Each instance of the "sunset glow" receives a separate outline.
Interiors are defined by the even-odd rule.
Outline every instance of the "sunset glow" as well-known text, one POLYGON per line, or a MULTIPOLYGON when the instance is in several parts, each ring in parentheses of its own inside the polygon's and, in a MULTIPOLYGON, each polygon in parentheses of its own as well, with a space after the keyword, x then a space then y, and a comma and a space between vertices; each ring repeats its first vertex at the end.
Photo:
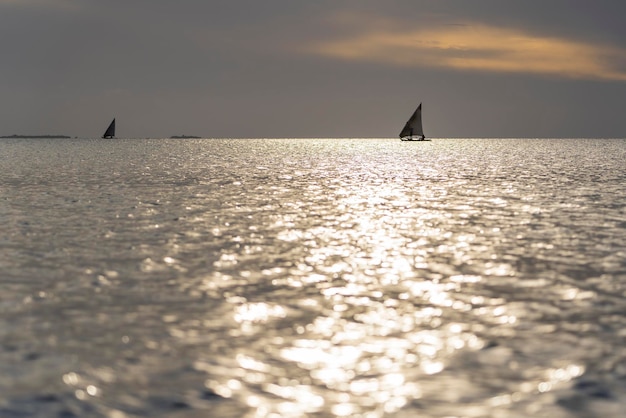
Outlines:
POLYGON ((313 53, 344 60, 377 62, 395 66, 418 67, 433 67, 476 71, 532 73, 582 79, 626 80, 626 69, 618 67, 615 62, 626 58, 626 51, 618 48, 543 36, 518 30, 482 25, 455 25, 413 30, 377 30, 312 45, 310 49, 313 53))

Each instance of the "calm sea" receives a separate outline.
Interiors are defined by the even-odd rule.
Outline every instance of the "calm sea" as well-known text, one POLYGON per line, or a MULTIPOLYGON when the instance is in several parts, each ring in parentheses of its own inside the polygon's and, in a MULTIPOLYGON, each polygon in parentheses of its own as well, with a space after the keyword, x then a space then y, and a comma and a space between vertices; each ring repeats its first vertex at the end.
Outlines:
POLYGON ((3 139, 0 145, 0 417, 369 417, 619 417, 626 409, 626 139, 442 139, 412 144, 394 139, 191 139, 177 140, 3 139))

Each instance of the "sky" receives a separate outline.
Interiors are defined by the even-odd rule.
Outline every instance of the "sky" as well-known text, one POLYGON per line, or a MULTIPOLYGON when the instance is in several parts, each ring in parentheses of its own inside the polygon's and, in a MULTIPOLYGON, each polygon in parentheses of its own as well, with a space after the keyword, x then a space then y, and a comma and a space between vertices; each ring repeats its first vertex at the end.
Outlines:
POLYGON ((424 132, 430 137, 626 137, 626 1, 620 0, 262 0, 0 0, 0 134, 59 134, 83 137, 100 137, 113 117, 117 119, 117 137, 167 137, 180 134, 214 137, 395 137, 419 103, 423 103, 424 132))

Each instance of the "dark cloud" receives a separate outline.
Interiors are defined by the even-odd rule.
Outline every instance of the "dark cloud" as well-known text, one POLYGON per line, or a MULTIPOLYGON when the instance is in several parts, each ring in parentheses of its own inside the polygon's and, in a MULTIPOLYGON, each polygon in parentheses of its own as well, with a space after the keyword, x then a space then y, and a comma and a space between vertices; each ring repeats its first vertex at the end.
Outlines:
MULTIPOLYGON (((421 29, 448 27, 487 25, 544 38, 554 38, 582 45, 598 45, 609 48, 626 48, 626 31, 620 21, 626 8, 620 1, 553 0, 549 2, 501 0, 376 1, 368 0, 297 2, 290 0, 244 1, 94 0, 0 0, 0 80, 0 134, 56 132, 84 136, 98 136, 112 117, 117 116, 120 136, 167 136, 180 133, 214 136, 393 136, 418 101, 425 102, 425 127, 434 136, 617 136, 626 131, 626 123, 613 109, 626 106, 626 82, 615 80, 571 79, 558 74, 470 72, 457 68, 418 66, 400 68, 375 60, 347 61, 309 52, 310 45, 345 39, 369 28, 392 33, 421 29)), ((610 61, 609 68, 625 69, 622 57, 598 57, 610 61)))

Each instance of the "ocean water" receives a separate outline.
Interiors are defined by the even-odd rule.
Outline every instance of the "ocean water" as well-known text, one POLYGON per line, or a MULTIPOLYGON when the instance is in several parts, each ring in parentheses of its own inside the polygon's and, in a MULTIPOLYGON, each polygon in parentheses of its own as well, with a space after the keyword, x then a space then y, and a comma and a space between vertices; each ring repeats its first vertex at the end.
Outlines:
POLYGON ((626 408, 626 139, 442 139, 412 144, 393 139, 204 139, 182 140, 8 139, 0 141, 0 416, 9 417, 445 417, 619 417, 626 408))

